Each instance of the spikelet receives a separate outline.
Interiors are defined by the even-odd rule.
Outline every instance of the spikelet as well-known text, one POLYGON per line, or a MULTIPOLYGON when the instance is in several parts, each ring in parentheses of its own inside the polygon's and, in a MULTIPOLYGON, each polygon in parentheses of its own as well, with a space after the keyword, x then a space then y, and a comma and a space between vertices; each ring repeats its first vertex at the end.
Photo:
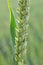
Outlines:
POLYGON ((26 65, 24 59, 25 56, 27 51, 27 47, 28 37, 28 22, 29 16, 28 18, 29 14, 29 0, 19 0, 18 3, 17 16, 17 24, 16 33, 15 42, 16 46, 15 57, 16 62, 17 60, 18 65, 26 65))

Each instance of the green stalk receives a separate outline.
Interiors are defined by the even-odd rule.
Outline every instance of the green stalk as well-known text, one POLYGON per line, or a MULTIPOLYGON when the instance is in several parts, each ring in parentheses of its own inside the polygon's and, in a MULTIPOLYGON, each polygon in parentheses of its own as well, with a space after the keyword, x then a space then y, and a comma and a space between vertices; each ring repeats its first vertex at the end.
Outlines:
POLYGON ((27 48, 28 36, 28 22, 29 16, 28 18, 29 14, 29 0, 19 0, 18 3, 17 16, 17 23, 16 34, 15 41, 16 45, 15 58, 16 62, 17 60, 18 65, 26 65, 25 62, 24 58, 25 58, 27 52, 27 48))

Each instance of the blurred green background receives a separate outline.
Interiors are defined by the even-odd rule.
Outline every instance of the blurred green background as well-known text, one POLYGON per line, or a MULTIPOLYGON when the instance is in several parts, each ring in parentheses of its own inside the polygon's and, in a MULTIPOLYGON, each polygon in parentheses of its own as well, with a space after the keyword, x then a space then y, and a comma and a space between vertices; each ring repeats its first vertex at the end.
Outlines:
MULTIPOLYGON (((28 39, 29 37, 28 42, 28 50, 26 62, 28 63, 25 65, 43 65, 43 0, 30 0, 30 13, 29 26, 29 33, 28 31, 29 34, 28 39)), ((15 65, 13 58, 14 54, 13 50, 14 51, 11 37, 10 30, 10 18, 9 20, 10 15, 7 4, 7 0, 0 0, 0 65, 15 65)), ((16 12, 17 4, 17 0, 12 0, 11 2, 11 6, 14 14, 15 16, 16 19, 16 12)))

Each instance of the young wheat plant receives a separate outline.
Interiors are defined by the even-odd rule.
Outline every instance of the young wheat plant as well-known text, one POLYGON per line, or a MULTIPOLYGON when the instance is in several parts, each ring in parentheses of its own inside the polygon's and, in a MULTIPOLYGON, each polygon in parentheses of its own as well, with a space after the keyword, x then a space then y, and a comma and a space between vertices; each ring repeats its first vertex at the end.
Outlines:
POLYGON ((27 54, 27 50, 28 36, 28 27, 29 23, 28 25, 29 13, 29 0, 18 0, 18 4, 17 13, 17 19, 16 23, 13 15, 12 10, 10 6, 10 3, 8 2, 9 7, 10 11, 11 16, 10 14, 11 18, 11 26, 10 24, 11 28, 11 32, 13 43, 15 43, 14 47, 15 45, 15 52, 14 50, 15 54, 15 60, 17 64, 18 65, 26 65, 25 60, 25 58, 27 54))
POLYGON ((17 13, 17 24, 16 31, 15 42, 16 46, 15 55, 15 60, 17 61, 18 65, 26 65, 25 62, 24 58, 25 58, 27 52, 27 48, 28 36, 28 22, 29 16, 28 18, 29 14, 29 0, 18 0, 18 4, 17 13))

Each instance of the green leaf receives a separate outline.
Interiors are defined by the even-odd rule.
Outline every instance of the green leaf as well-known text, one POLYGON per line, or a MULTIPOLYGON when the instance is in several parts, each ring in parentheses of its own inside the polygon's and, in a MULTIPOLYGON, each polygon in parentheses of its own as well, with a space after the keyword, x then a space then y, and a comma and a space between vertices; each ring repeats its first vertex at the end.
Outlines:
POLYGON ((16 33, 15 28, 16 30, 16 24, 14 16, 11 8, 10 7, 10 12, 11 16, 10 14, 11 18, 11 21, 10 28, 12 39, 12 40, 15 45, 15 37, 16 33))

